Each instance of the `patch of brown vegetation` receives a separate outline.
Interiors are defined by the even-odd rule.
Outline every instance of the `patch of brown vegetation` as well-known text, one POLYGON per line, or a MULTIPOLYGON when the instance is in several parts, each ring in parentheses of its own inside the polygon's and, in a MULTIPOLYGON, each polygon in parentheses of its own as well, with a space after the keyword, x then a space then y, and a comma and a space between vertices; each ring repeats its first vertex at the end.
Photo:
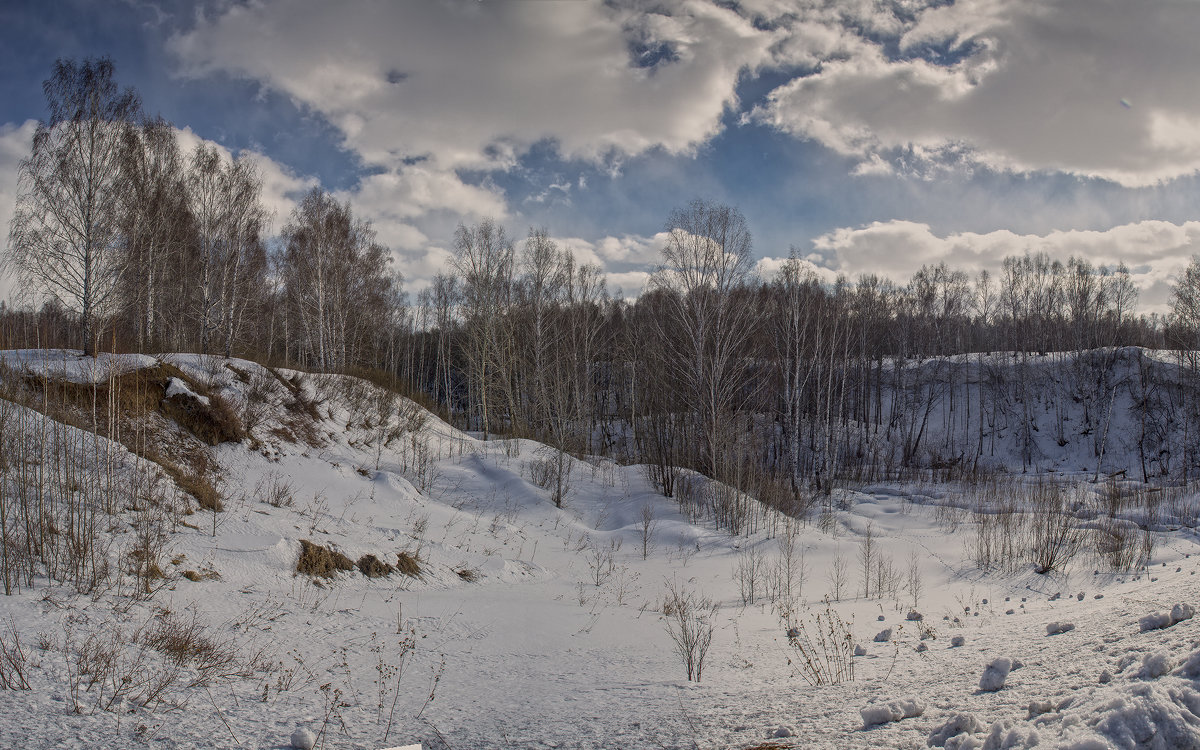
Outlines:
POLYGON ((244 435, 240 422, 228 402, 186 375, 182 370, 168 363, 159 363, 154 366, 123 373, 97 383, 81 383, 30 376, 23 379, 23 384, 40 398, 32 399, 34 408, 39 400, 56 405, 61 413, 48 415, 83 429, 106 434, 110 403, 115 417, 125 420, 143 418, 146 414, 156 413, 174 421, 182 428, 206 444, 211 445, 243 439, 244 435), (166 399, 166 392, 172 378, 178 379, 194 392, 209 399, 209 404, 181 393, 166 399))
POLYGON ((182 370, 168 363, 159 363, 154 366, 123 373, 97 383, 79 383, 29 376, 20 380, 25 393, 20 402, 56 420, 118 441, 134 454, 157 464, 175 481, 180 490, 194 497, 201 508, 220 511, 223 507, 221 497, 209 476, 212 468, 209 454, 188 437, 207 445, 242 439, 245 435, 240 422, 228 402, 190 378, 182 370), (208 397, 208 403, 180 394, 165 398, 172 377, 183 381, 193 392, 208 397), (175 433, 166 426, 175 423, 183 432, 175 433))
POLYGON ((368 554, 362 556, 357 562, 357 567, 361 573, 370 578, 377 578, 387 576, 394 572, 395 569, 372 554, 368 554))
POLYGON ((333 549, 315 544, 308 540, 300 540, 301 549, 295 572, 315 577, 333 578, 338 571, 349 571, 354 569, 355 565, 350 559, 343 554, 333 549))
POLYGON ((466 582, 471 583, 477 581, 480 576, 477 570, 466 568, 454 571, 460 578, 466 582))
POLYGON ((194 498, 201 509, 219 513, 224 510, 223 501, 219 492, 207 475, 188 471, 168 461, 163 461, 159 464, 172 478, 181 490, 194 498))
POLYGON ((220 576, 215 570, 206 570, 199 572, 190 569, 184 571, 181 575, 190 581, 195 582, 199 582, 209 580, 219 580, 220 576))
POLYGON ((245 370, 228 363, 225 364, 226 368, 232 372, 238 380, 244 384, 250 384, 251 380, 250 373, 245 370))
POLYGON ((407 552, 398 552, 397 559, 396 569, 400 572, 410 577, 420 578, 422 574, 419 557, 415 555, 411 555, 407 552))
POLYGON ((163 415, 171 419, 203 443, 213 446, 226 442, 238 442, 246 436, 240 420, 230 404, 216 392, 210 392, 206 397, 208 402, 183 394, 176 394, 161 401, 160 411, 163 415))

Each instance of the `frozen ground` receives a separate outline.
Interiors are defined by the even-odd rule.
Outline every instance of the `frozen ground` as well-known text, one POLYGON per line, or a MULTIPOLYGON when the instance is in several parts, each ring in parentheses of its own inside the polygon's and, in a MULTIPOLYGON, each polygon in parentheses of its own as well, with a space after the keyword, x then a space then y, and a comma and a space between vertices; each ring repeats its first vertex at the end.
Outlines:
MULTIPOLYGON (((854 658, 854 680, 815 688, 802 679, 781 618, 784 600, 760 592, 749 605, 735 571, 757 553, 770 566, 780 555, 784 527, 734 538, 703 521, 688 523, 673 500, 654 494, 640 469, 602 461, 573 463, 570 492, 561 510, 529 479, 545 448, 528 441, 479 441, 426 415, 425 424, 385 445, 381 430, 358 417, 349 397, 327 395, 313 445, 288 441, 276 415, 267 415, 249 442, 215 448, 227 500, 213 536, 212 513, 198 512, 170 538, 168 580, 149 601, 129 602, 112 591, 89 598, 45 586, 0 600, 0 618, 11 622, 29 653, 29 690, 0 690, 0 745, 11 747, 287 747, 294 729, 307 726, 327 748, 374 748, 420 741, 430 748, 574 748, 924 747, 949 721, 974 732, 950 733, 946 747, 1200 748, 1200 639, 1195 618, 1142 632, 1140 619, 1180 604, 1200 605, 1200 555, 1193 529, 1160 526, 1150 567, 1131 574, 1103 573, 1085 550, 1061 573, 983 573, 970 562, 971 521, 946 517, 954 490, 906 485, 865 487, 841 495, 832 526, 803 525, 794 536, 807 576, 793 582, 793 620, 810 623, 834 588, 830 573, 839 557, 849 567, 841 601, 828 605, 849 623, 865 654, 854 658), (260 652, 269 669, 184 690, 154 709, 123 702, 99 711, 93 699, 103 686, 72 693, 67 643, 95 633, 153 623, 165 611, 206 624, 246 653, 260 652), (721 605, 701 684, 688 682, 668 635, 661 605, 669 582, 703 594, 721 605), (301 539, 335 547, 354 560, 367 553, 392 561, 403 551, 421 560, 422 575, 370 579, 353 570, 327 583, 294 573, 301 539), (858 553, 867 528, 900 572, 915 551, 921 585, 915 604, 923 620, 908 620, 915 596, 905 584, 882 598, 862 599, 858 553), (997 691, 980 690, 984 668, 1001 657, 1019 663, 997 691), (891 702, 911 716, 864 727, 864 718, 887 715, 870 707, 891 702), (654 519, 650 548, 642 559, 642 517, 648 506, 654 519), (287 503, 264 503, 271 488, 286 488, 287 503)), ((235 403, 246 398, 247 384, 208 360, 177 355, 170 361, 235 403)), ((234 362, 242 373, 259 372, 254 363, 234 362)))

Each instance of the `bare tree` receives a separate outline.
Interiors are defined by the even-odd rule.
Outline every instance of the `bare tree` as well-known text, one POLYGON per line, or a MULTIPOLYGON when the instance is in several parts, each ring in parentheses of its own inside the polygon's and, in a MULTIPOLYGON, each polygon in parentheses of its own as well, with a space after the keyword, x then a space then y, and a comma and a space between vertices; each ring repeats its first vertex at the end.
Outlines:
POLYGON ((54 299, 81 318, 84 353, 94 354, 99 328, 116 309, 123 253, 119 243, 121 145, 141 106, 133 89, 120 90, 114 79, 114 65, 108 57, 77 62, 65 58, 56 61, 52 76, 42 84, 50 117, 38 123, 30 156, 20 163, 18 196, 5 259, 28 289, 54 299))
POLYGON ((699 467, 716 476, 722 441, 721 430, 724 418, 736 405, 746 366, 743 348, 753 329, 753 306, 737 302, 735 292, 745 284, 750 272, 751 236, 743 214, 734 207, 697 200, 672 212, 667 223, 667 240, 662 250, 663 262, 650 281, 652 288, 667 292, 667 317, 656 321, 659 326, 676 329, 660 337, 665 346, 672 349, 668 362, 679 370, 680 380, 687 383, 692 406, 699 423, 699 467))
POLYGON ((122 202, 122 230, 125 236, 125 258, 122 296, 126 312, 134 321, 139 349, 151 344, 158 339, 158 323, 165 300, 171 247, 184 244, 188 221, 185 190, 182 178, 182 162, 176 137, 171 124, 160 118, 146 119, 139 127, 127 129, 122 146, 122 176, 126 189, 119 191, 122 202))
POLYGON ((456 231, 454 267, 463 282, 459 298, 466 337, 464 350, 470 375, 471 400, 480 420, 485 439, 496 416, 493 412, 494 399, 507 377, 503 314, 507 312, 511 301, 514 249, 503 228, 490 219, 486 219, 471 228, 461 224, 456 231))
POLYGON ((349 203, 341 204, 319 188, 314 188, 297 206, 282 233, 286 244, 284 265, 285 285, 290 308, 294 310, 301 329, 297 333, 311 362, 322 369, 337 370, 356 363, 359 340, 367 321, 386 322, 398 302, 394 295, 396 279, 387 273, 389 258, 385 249, 375 241, 375 233, 369 222, 354 218, 349 203))

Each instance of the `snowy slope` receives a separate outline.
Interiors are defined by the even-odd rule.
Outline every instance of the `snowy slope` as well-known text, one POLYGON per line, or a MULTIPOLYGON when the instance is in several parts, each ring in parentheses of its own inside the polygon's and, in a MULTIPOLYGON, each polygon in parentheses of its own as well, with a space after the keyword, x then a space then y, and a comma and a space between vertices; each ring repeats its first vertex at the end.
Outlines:
MULTIPOLYGON (((972 563, 972 516, 956 510, 968 493, 954 486, 880 485, 840 493, 830 526, 800 525, 794 535, 806 575, 789 603, 759 589, 749 604, 737 572, 755 558, 774 566, 787 534, 733 537, 682 517, 674 501, 655 494, 639 467, 573 459, 572 490, 561 509, 530 478, 530 467, 547 454, 530 441, 481 441, 357 380, 266 371, 254 363, 175 354, 165 359, 245 414, 261 408, 247 440, 211 448, 227 510, 215 515, 197 510, 171 533, 161 590, 135 602, 115 588, 84 597, 51 585, 0 598, 0 619, 11 622, 28 652, 28 690, 0 690, 0 745, 28 747, 286 747, 298 726, 310 729, 324 748, 374 748, 420 741, 427 747, 745 748, 772 742, 784 747, 924 747, 931 735, 961 712, 975 717, 947 747, 1200 747, 1200 673, 1188 656, 1200 646, 1195 618, 1141 633, 1139 619, 1181 603, 1200 606, 1199 553, 1194 530, 1163 522, 1148 570, 1107 573, 1084 551, 1062 573, 984 572, 972 563), (204 623, 208 633, 260 658, 248 675, 173 690, 169 703, 95 705, 104 685, 72 692, 72 652, 92 634, 142 628, 171 618, 204 623), (847 621, 864 654, 854 658, 854 681, 813 687, 803 679, 780 612, 789 605, 795 621, 811 623, 835 589, 830 575, 839 560, 848 568, 841 599, 827 606, 847 621), (669 582, 706 595, 720 604, 702 683, 689 683, 666 628, 662 602, 669 582), (420 561, 420 577, 340 572, 330 581, 294 573, 302 540, 394 563, 401 551, 420 561), (859 555, 867 531, 899 572, 914 559, 921 591, 902 585, 884 597, 861 598, 859 555), (1002 656, 1022 663, 996 692, 979 690, 984 667, 1002 656), (910 717, 864 728, 862 709, 908 699, 910 717), (646 560, 642 553, 642 517, 649 506, 655 524, 646 560), (319 416, 308 424, 299 418, 307 403, 319 416), (1047 636, 1051 623, 1075 626, 1047 636)), ((1084 484, 1083 495, 1095 501, 1101 487, 1084 484)))

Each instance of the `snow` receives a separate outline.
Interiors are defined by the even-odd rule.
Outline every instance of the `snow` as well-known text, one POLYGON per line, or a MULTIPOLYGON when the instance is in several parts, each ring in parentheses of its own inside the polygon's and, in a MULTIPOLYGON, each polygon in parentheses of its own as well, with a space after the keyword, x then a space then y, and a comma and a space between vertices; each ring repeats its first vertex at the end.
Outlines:
POLYGON ((871 704, 859 710, 865 727, 869 727, 890 722, 896 722, 923 715, 925 709, 922 703, 912 698, 907 698, 890 701, 884 704, 871 704))
POLYGON ((292 734, 290 738, 290 746, 299 750, 312 750, 316 744, 317 738, 315 734, 307 728, 302 727, 296 729, 292 734))
POLYGON ((156 365, 158 360, 148 355, 114 354, 101 353, 94 357, 86 357, 78 350, 49 350, 27 349, 23 350, 0 350, 0 365, 25 375, 61 380, 77 383, 100 383, 113 376, 156 365))
MULTIPOLYGON (((777 600, 744 603, 732 571, 747 549, 775 564, 784 525, 736 538, 683 516, 674 500, 656 495, 641 467, 571 458, 573 488, 562 510, 530 479, 529 465, 544 447, 526 440, 480 440, 427 415, 418 433, 384 446, 352 413, 340 379, 303 376, 303 392, 323 400, 316 446, 280 438, 285 387, 255 363, 171 354, 164 359, 241 410, 247 406, 247 387, 225 365, 263 378, 274 400, 255 435, 260 444, 226 444, 212 450, 228 505, 213 536, 212 513, 196 512, 171 535, 164 587, 151 600, 131 601, 111 592, 90 597, 43 585, 0 600, 0 624, 11 621, 32 655, 31 689, 0 694, 0 745, 27 747, 284 747, 299 727, 322 737, 325 747, 377 749, 421 741, 423 747, 746 748, 771 740, 787 747, 1012 747, 1099 748, 1200 746, 1200 653, 1190 605, 1200 594, 1196 534, 1185 526, 1155 528, 1154 571, 1110 572, 1086 554, 1051 575, 980 568, 972 562, 973 526, 961 486, 908 482, 865 484, 839 492, 831 525, 794 528, 808 573, 790 606, 795 621, 808 623, 827 606, 851 625, 854 681, 811 687, 797 673, 777 600), (82 713, 75 713, 64 643, 94 634, 159 621, 164 610, 195 618, 248 653, 261 650, 274 665, 271 673, 179 693, 180 708, 125 705, 119 713, 95 709, 95 689, 79 694, 82 713), (720 604, 702 683, 688 683, 668 636, 661 610, 665 583, 674 579, 720 604), (353 570, 327 582, 293 575, 301 539, 335 547, 354 560, 371 553, 390 563, 403 551, 421 560, 422 575, 369 579, 353 570), (915 552, 923 591, 862 599, 856 554, 868 522, 882 553, 898 568, 915 552), (267 504, 261 489, 280 479, 291 484, 291 505, 267 504), (648 505, 657 524, 646 560, 641 553, 640 514, 648 505), (837 557, 849 561, 850 579, 837 601, 829 574, 837 557), (1150 611, 1165 614, 1172 627, 1142 630, 1138 618, 1150 611), (403 663, 402 675, 380 687, 380 668, 403 663), (892 631, 886 647, 870 642, 879 629, 892 631), (39 633, 55 636, 54 648, 38 649, 39 633), (219 574, 196 581, 182 577, 183 570, 219 574), (1077 626, 1049 638, 1047 624, 1077 626), (431 458, 421 466, 414 443, 431 458), (395 719, 385 742, 392 698, 395 719), (1005 679, 1020 661, 1020 678, 1005 679)), ((4 353, 5 359, 72 378, 100 377, 73 353, 4 353)), ((100 361, 130 369, 155 360, 122 356, 100 361)), ((1057 477, 1099 495, 1088 474, 1057 477)))
POLYGON ((980 691, 989 692, 998 691, 1004 687, 1005 681, 1013 666, 1012 660, 1007 657, 999 657, 991 662, 984 671, 979 682, 980 691))
POLYGON ((179 396, 189 399, 198 401, 206 405, 210 403, 209 399, 196 393, 182 380, 178 378, 172 377, 168 379, 168 385, 165 392, 164 397, 168 399, 179 396))
POLYGON ((982 721, 972 714, 964 713, 955 713, 930 733, 927 741, 928 747, 945 747, 948 740, 964 734, 968 735, 984 731, 985 727, 982 721))
POLYGON ((1185 620, 1191 619, 1194 615, 1194 609, 1189 605, 1180 603, 1173 606, 1171 610, 1152 613, 1143 617, 1139 621, 1139 627, 1142 632, 1170 627, 1185 620))

